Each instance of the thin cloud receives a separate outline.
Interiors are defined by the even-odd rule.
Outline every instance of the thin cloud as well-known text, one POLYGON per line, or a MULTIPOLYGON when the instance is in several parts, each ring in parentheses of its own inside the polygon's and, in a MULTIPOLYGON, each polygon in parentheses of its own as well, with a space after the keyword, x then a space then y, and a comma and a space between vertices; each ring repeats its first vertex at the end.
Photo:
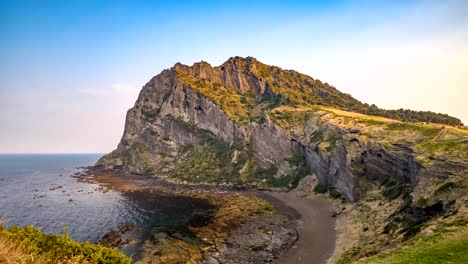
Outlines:
POLYGON ((97 89, 80 89, 79 91, 81 94, 93 96, 105 96, 110 94, 110 92, 109 90, 97 89))
POLYGON ((137 86, 125 84, 115 83, 116 84, 112 84, 112 91, 116 93, 133 93, 137 91, 138 89, 138 87, 137 86))
POLYGON ((79 93, 90 96, 102 97, 103 96, 110 96, 118 94, 133 94, 138 92, 138 87, 134 85, 124 84, 119 83, 115 83, 113 84, 112 84, 110 89, 81 89, 80 88, 79 93))

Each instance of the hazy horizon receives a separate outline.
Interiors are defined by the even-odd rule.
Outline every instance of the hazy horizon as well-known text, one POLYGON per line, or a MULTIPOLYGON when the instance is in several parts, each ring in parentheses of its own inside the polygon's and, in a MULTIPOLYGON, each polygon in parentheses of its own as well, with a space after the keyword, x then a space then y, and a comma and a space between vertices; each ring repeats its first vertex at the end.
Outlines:
POLYGON ((190 65, 203 59, 215 67, 233 56, 252 56, 264 63, 298 71, 328 83, 362 101, 387 109, 404 108, 445 113, 459 118, 468 125, 467 89, 468 79, 468 1, 384 1, 377 3, 361 1, 294 1, 283 4, 279 2, 191 3, 187 2, 168 3, 149 1, 1 1, 0 6, 0 54, 2 58, 0 65, 0 154, 38 154, 42 153, 63 154, 98 154, 110 152, 116 147, 123 132, 126 112, 134 103, 142 86, 155 75, 179 62, 190 65))

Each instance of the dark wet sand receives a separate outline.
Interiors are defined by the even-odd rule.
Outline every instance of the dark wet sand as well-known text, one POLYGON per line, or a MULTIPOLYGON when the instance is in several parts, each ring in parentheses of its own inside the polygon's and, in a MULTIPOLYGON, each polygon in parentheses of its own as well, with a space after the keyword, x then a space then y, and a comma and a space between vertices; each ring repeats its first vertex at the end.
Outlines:
POLYGON ((304 263, 305 264, 320 264, 327 263, 332 256, 335 248, 336 235, 335 224, 336 218, 330 217, 333 210, 333 205, 328 201, 320 197, 306 198, 298 196, 292 192, 263 192, 258 195, 275 205, 279 211, 298 222, 297 230, 299 235, 299 238, 295 245, 281 256, 275 263, 288 264, 304 263))

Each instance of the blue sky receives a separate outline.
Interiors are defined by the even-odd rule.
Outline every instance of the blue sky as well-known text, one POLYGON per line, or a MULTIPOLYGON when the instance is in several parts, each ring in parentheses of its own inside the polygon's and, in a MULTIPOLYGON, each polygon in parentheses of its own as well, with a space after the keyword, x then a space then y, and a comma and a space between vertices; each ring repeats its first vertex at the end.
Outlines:
POLYGON ((202 60, 217 66, 232 56, 253 56, 263 62, 299 71, 327 82, 365 102, 373 103, 386 108, 407 108, 448 113, 468 122, 468 108, 465 103, 468 96, 468 2, 463 1, 210 1, 14 1, 0 0, 0 152, 109 152, 116 146, 122 134, 126 110, 134 103, 141 87, 154 75, 178 62, 189 64, 202 60))

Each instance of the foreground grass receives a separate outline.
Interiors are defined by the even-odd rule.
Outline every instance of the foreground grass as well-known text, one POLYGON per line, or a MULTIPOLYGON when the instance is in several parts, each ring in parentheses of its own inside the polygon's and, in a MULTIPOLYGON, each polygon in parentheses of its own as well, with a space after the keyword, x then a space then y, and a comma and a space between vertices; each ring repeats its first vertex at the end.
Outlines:
POLYGON ((467 225, 462 227, 453 227, 445 230, 437 231, 434 234, 421 238, 414 243, 405 247, 385 252, 380 253, 372 257, 364 259, 358 262, 363 264, 367 263, 380 264, 380 263, 391 264, 415 263, 422 264, 449 263, 468 263, 468 229, 467 225))
POLYGON ((22 263, 26 264, 33 263, 66 263, 70 264, 79 263, 130 263, 131 259, 127 257, 122 253, 115 249, 96 244, 91 244, 88 242, 80 243, 73 240, 65 233, 61 235, 45 234, 37 228, 30 226, 24 228, 14 227, 7 229, 0 225, 0 263, 22 263))

